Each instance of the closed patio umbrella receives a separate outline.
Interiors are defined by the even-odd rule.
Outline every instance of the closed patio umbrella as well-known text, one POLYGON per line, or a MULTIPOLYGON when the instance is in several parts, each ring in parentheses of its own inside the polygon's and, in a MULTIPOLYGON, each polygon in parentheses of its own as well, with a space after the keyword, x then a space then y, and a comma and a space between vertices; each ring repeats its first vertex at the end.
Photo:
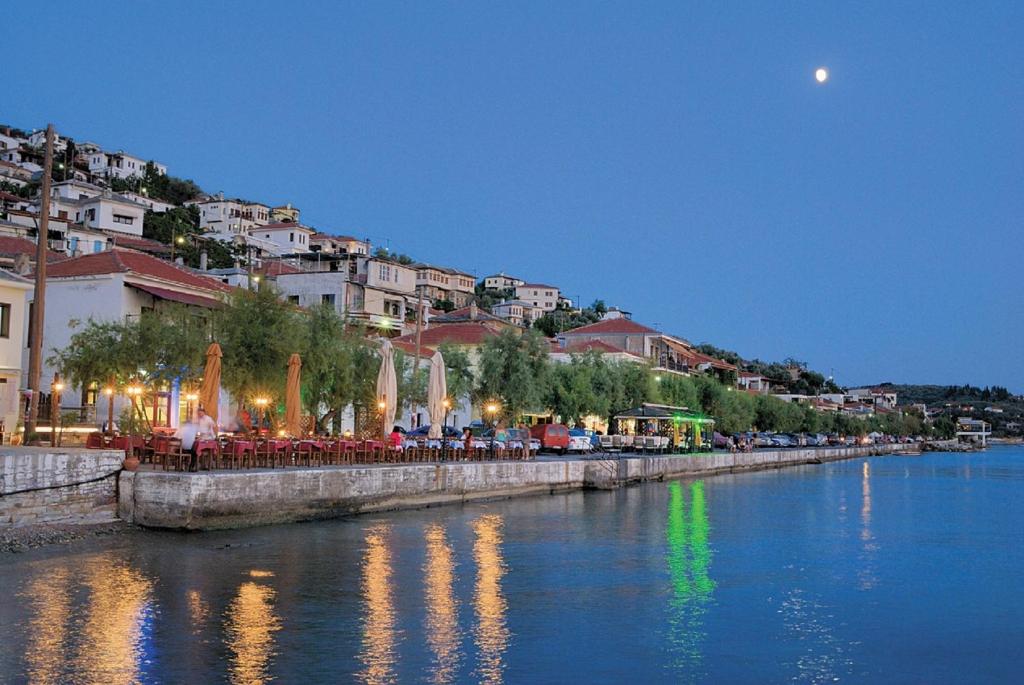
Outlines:
POLYGON ((206 413, 212 417, 215 422, 219 422, 219 406, 222 350, 217 342, 209 344, 206 354, 206 362, 204 370, 203 380, 200 391, 200 403, 206 413))
POLYGON ((286 391, 285 429, 291 435, 297 437, 302 434, 301 415, 301 397, 300 393, 301 383, 301 358, 296 352, 289 357, 286 391))
POLYGON ((382 430, 385 435, 390 431, 390 427, 394 424, 397 407, 397 380, 394 362, 393 348, 390 340, 385 340, 380 349, 381 363, 377 380, 377 395, 378 401, 383 401, 384 407, 381 413, 382 430))
POLYGON ((440 351, 436 351, 431 359, 430 365, 428 387, 428 411, 431 422, 428 437, 432 439, 438 439, 442 437, 442 427, 445 416, 444 402, 447 394, 445 365, 443 357, 440 351))

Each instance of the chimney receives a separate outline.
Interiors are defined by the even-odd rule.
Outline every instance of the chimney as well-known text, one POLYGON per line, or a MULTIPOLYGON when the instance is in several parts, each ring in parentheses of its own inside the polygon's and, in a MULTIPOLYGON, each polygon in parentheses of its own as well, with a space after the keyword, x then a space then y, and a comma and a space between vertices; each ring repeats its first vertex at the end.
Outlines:
POLYGON ((179 266, 184 266, 184 263, 183 258, 179 256, 175 260, 175 264, 179 266))
POLYGON ((223 191, 220 191, 217 195, 217 199, 223 201, 224 199, 224 195, 223 191))
POLYGON ((478 309, 475 301, 470 303, 469 310, 469 316, 470 320, 476 320, 478 317, 478 309))
POLYGON ((199 269, 202 271, 207 271, 208 267, 208 255, 205 249, 201 251, 200 256, 199 269))

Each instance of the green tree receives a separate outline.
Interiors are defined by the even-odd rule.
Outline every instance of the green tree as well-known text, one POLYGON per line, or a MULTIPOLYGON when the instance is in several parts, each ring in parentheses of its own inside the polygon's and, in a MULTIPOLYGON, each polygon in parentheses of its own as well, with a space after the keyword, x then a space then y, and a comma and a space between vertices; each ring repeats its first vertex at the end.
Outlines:
POLYGON ((499 335, 489 339, 483 345, 480 356, 478 381, 474 394, 474 401, 481 405, 492 400, 500 401, 502 414, 508 421, 514 421, 527 409, 537 408, 542 404, 545 386, 549 369, 547 341, 535 331, 527 331, 522 334, 507 328, 499 335))
POLYGON ((461 348, 444 342, 439 348, 445 362, 446 372, 446 384, 448 396, 455 401, 459 401, 463 398, 472 394, 475 382, 471 361, 468 354, 461 348))
POLYGON ((287 373, 287 362, 290 355, 305 349, 304 337, 306 330, 302 325, 294 308, 280 299, 271 287, 265 286, 256 291, 236 290, 231 296, 229 305, 219 311, 215 321, 215 338, 220 344, 223 352, 222 371, 222 385, 239 401, 248 401, 263 396, 279 401, 283 399, 287 373))

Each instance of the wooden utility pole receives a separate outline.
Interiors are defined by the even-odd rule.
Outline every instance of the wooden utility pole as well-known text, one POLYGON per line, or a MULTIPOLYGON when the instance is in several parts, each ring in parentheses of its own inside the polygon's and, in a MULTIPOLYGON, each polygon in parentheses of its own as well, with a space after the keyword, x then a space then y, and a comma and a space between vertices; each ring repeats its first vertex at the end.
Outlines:
POLYGON ((32 339, 29 363, 29 411, 25 426, 25 438, 36 432, 38 415, 45 315, 45 298, 48 237, 53 157, 54 128, 52 123, 47 126, 40 212, 37 236, 37 246, 34 299, 31 325, 32 339))

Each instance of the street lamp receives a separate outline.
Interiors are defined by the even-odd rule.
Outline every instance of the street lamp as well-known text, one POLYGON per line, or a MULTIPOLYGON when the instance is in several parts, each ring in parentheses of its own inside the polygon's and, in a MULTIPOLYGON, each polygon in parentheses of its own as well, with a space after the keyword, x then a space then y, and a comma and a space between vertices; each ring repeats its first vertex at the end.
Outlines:
POLYGON ((113 433, 113 404, 114 388, 109 386, 104 389, 104 393, 108 396, 108 417, 106 430, 107 434, 112 435, 113 433))
POLYGON ((387 406, 386 397, 382 395, 377 404, 378 411, 380 412, 381 416, 382 436, 386 442, 388 435, 387 427, 385 421, 386 417, 385 412, 387 406))
POLYGON ((51 385, 51 396, 50 400, 51 408, 51 430, 50 441, 51 447, 56 446, 56 438, 57 422, 61 393, 64 388, 64 384, 60 382, 59 377, 55 375, 51 385))
POLYGON ((257 433, 259 433, 265 417, 267 408, 269 404, 269 398, 263 397, 258 397, 253 400, 258 410, 257 420, 256 425, 257 433))
POLYGON ((489 456, 492 461, 494 458, 494 444, 496 433, 498 405, 492 402, 486 405, 485 410, 490 419, 492 431, 491 432, 489 448, 489 456))
POLYGON ((441 454, 441 461, 444 461, 446 454, 447 438, 445 434, 448 415, 452 404, 448 398, 444 398, 442 404, 444 408, 444 418, 442 424, 442 435, 441 439, 442 443, 441 454))

